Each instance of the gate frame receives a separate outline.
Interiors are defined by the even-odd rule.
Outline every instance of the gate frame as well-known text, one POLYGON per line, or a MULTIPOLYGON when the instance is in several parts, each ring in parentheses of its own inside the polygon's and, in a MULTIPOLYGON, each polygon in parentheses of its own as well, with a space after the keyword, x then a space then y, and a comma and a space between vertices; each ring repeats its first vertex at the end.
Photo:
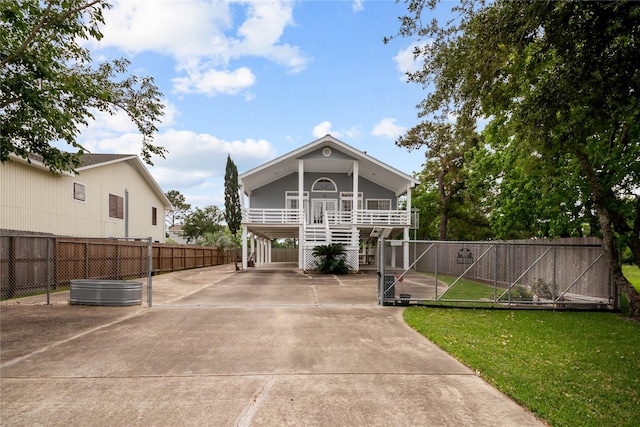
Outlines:
MULTIPOLYGON (((377 243, 377 297, 379 305, 409 305, 409 299, 395 296, 395 287, 414 266, 435 246, 436 250, 434 263, 435 295, 434 299, 423 298, 424 301, 439 302, 458 302, 486 304, 501 304, 509 308, 514 308, 514 303, 519 306, 524 301, 511 301, 511 289, 515 286, 523 286, 516 283, 530 272, 545 257, 553 250, 553 260, 552 264, 553 278, 553 300, 544 302, 539 301, 525 302, 528 308, 557 308, 561 304, 565 310, 568 306, 580 305, 575 302, 563 303, 562 298, 603 258, 603 253, 598 254, 571 282, 564 290, 558 290, 556 280, 556 257, 557 247, 564 246, 589 247, 601 247, 601 245, 593 244, 550 244, 546 250, 527 266, 517 279, 512 280, 511 261, 511 248, 514 242, 463 242, 468 243, 489 243, 490 247, 483 252, 460 274, 456 274, 456 278, 440 296, 438 292, 438 243, 451 244, 457 242, 420 240, 401 240, 406 253, 410 249, 410 244, 425 243, 430 245, 417 257, 415 245, 413 250, 414 260, 407 268, 401 267, 402 273, 398 274, 386 274, 386 267, 385 250, 387 246, 385 237, 379 237, 377 243), (497 275, 495 271, 492 279, 494 290, 494 300, 441 300, 447 291, 455 286, 481 260, 492 251, 497 251, 498 245, 506 245, 507 249, 506 270, 508 281, 506 289, 500 293, 497 284, 497 275), (394 289, 393 297, 388 296, 390 289, 394 289), (506 294, 507 300, 501 300, 506 294)), ((608 272, 608 301, 607 306, 612 306, 614 310, 619 309, 620 300, 618 289, 612 289, 611 273, 608 272)), ((497 267, 498 259, 496 255, 494 270, 497 267)), ((593 302, 600 306, 603 302, 593 302)))

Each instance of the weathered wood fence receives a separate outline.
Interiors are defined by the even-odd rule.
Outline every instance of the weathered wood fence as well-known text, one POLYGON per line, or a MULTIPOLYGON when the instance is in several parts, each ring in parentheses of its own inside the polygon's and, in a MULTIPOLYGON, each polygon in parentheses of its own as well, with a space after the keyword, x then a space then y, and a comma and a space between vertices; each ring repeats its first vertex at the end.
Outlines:
POLYGON ((271 262, 297 262, 299 258, 299 252, 298 248, 271 248, 271 262))
POLYGON ((7 299, 67 288, 72 279, 95 279, 124 280, 145 277, 149 274, 149 255, 151 255, 151 268, 154 273, 161 273, 219 265, 233 262, 236 255, 234 251, 226 251, 217 248, 192 245, 174 245, 154 243, 137 239, 86 239, 31 235, 0 235, 0 299, 7 299))

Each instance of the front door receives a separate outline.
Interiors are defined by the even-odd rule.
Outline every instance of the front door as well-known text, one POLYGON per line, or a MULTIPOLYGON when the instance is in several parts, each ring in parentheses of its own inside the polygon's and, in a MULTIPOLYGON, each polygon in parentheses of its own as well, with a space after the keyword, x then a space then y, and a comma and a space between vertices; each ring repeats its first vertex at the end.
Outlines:
POLYGON ((324 224, 324 213, 327 211, 333 211, 337 210, 337 200, 333 199, 312 199, 312 208, 310 222, 313 224, 324 224))

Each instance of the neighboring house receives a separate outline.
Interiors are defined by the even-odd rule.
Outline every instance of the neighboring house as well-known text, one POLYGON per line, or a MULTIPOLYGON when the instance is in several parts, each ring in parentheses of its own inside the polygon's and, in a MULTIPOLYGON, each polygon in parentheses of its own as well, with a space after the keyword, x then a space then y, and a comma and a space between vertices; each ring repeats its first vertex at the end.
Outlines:
MULTIPOLYGON (((347 250, 347 262, 352 270, 359 270, 360 248, 381 235, 393 237, 402 234, 405 240, 409 239, 411 203, 411 190, 419 181, 328 135, 239 176, 240 191, 245 197, 241 198, 243 215, 242 224, 243 239, 242 258, 243 268, 247 267, 248 261, 255 261, 258 265, 271 261, 271 240, 281 238, 299 238, 299 268, 306 269, 313 268, 315 260, 311 253, 315 246, 330 243, 343 243, 347 250), (399 209, 398 201, 400 197, 404 197, 403 206, 399 209), (250 245, 246 240, 251 234, 250 245)), ((408 263, 408 252, 404 259, 408 263)))
POLYGON ((11 156, 10 161, 0 164, 0 229, 79 237, 138 238, 152 237, 153 241, 165 242, 165 211, 172 209, 171 203, 138 157, 134 155, 108 154, 83 154, 80 159, 80 166, 76 169, 78 174, 66 173, 54 174, 34 157, 31 162, 16 156, 11 156))
POLYGON ((183 237, 182 224, 178 224, 171 226, 168 228, 168 232, 169 238, 173 240, 175 243, 180 244, 187 244, 187 240, 183 237))

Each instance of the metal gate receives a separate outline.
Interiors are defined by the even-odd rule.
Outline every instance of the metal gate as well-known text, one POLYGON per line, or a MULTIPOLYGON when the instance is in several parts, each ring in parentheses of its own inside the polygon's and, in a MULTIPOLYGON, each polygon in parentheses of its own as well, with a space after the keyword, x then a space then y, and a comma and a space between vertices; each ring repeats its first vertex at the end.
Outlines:
POLYGON ((600 244, 594 238, 587 241, 562 239, 545 241, 487 242, 404 241, 380 238, 378 245, 378 300, 381 305, 407 305, 412 304, 431 305, 560 308, 579 309, 614 309, 618 307, 618 302, 600 244))

